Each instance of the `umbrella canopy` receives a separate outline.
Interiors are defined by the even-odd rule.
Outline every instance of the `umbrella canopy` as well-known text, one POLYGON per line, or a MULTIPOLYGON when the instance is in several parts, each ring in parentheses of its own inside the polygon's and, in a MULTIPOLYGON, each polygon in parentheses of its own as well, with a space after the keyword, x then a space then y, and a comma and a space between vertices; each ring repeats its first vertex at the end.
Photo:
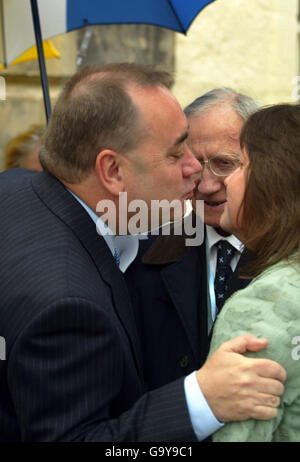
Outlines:
POLYGON ((89 25, 104 24, 151 24, 167 28, 178 32, 185 33, 198 13, 207 5, 215 0, 0 0, 0 38, 1 42, 0 51, 0 64, 7 66, 21 54, 37 42, 39 54, 43 54, 42 46, 38 42, 69 31, 89 25))
MULTIPOLYGON (((10 65, 14 65, 19 64, 19 63, 38 59, 38 55, 37 48, 35 45, 27 50, 11 62, 10 65)), ((43 40, 43 45, 44 57, 47 59, 56 58, 60 58, 61 56, 59 52, 50 40, 45 40, 44 42, 43 40)), ((0 69, 4 68, 4 64, 0 64, 0 69)))

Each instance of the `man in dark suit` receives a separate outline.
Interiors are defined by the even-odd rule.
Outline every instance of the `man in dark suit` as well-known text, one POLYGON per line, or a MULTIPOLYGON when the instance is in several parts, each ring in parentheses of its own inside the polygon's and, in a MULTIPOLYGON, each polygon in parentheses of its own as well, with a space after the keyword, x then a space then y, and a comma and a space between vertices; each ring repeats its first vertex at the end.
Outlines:
MULTIPOLYGON (((249 256, 235 236, 229 235, 220 228, 219 223, 226 199, 224 180, 227 176, 214 173, 214 169, 228 169, 230 164, 222 154, 228 154, 240 157, 239 135, 244 122, 258 107, 257 103, 251 98, 227 88, 213 90, 198 98, 185 109, 189 124, 189 133, 188 144, 203 167, 201 178, 193 199, 194 211, 196 207, 196 201, 203 201, 205 229, 203 243, 197 246, 186 246, 186 236, 152 236, 146 241, 141 242, 138 256, 125 274, 135 309, 135 314, 141 334, 144 365, 145 381, 150 389, 157 388, 198 368, 204 363, 209 349, 209 341, 216 314, 228 296, 249 284, 249 280, 239 278, 239 270, 249 261, 249 256), (222 275, 216 275, 218 243, 226 241, 232 248, 232 257, 229 263, 232 272, 224 298, 219 304, 218 297, 222 298, 222 293, 215 290, 214 282, 216 277, 222 279, 222 275)), ((238 164, 232 164, 233 168, 237 168, 238 164)))
POLYGON ((124 225, 129 225, 128 209, 122 209, 120 193, 128 193, 128 203, 137 198, 142 199, 149 207, 151 198, 184 201, 195 187, 194 175, 202 168, 186 144, 187 122, 178 102, 168 89, 170 82, 168 74, 144 66, 115 64, 97 68, 85 69, 67 83, 55 106, 40 157, 45 172, 9 171, 0 176, 1 207, 0 212, 1 233, 0 248, 1 335, 6 341, 6 360, 0 362, 0 439, 7 441, 191 441, 204 438, 221 426, 219 420, 245 419, 251 416, 270 418, 275 416, 285 377, 285 370, 273 361, 251 360, 240 355, 247 349, 256 350, 265 347, 265 341, 245 336, 224 344, 202 368, 186 378, 181 378, 151 393, 147 393, 143 380, 143 368, 140 341, 127 290, 122 274, 137 254, 138 242, 134 236, 116 236, 124 225), (203 397, 211 415, 203 421, 203 397))

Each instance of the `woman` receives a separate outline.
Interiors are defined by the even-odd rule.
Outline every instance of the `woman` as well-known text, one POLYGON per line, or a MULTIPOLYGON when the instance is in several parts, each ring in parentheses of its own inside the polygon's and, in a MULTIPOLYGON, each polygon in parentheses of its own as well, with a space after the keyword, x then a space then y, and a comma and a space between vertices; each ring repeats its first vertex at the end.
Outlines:
POLYGON ((253 262, 245 271, 244 275, 253 278, 249 286, 233 295, 224 306, 216 322, 211 347, 210 355, 225 341, 244 333, 249 333, 269 339, 267 348, 254 356, 268 357, 282 364, 287 371, 288 376, 277 417, 269 421, 249 420, 245 422, 228 423, 212 437, 214 441, 300 441, 300 361, 300 348, 296 346, 300 340, 300 167, 300 105, 278 105, 260 110, 252 115, 246 123, 241 134, 241 145, 243 152, 240 167, 225 180, 227 195, 227 203, 221 219, 221 227, 237 236, 253 254, 253 262))

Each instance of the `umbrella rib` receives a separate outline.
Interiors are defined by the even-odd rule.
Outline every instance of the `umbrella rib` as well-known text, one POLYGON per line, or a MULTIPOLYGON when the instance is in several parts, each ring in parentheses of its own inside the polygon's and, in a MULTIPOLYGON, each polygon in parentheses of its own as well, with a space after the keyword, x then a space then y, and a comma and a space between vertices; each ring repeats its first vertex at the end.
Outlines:
POLYGON ((0 7, 1 5, 1 18, 2 28, 1 26, 2 31, 2 35, 3 51, 3 63, 4 67, 7 67, 6 50, 5 30, 4 19, 4 11, 3 0, 1 0, 0 7))
POLYGON ((173 11, 174 15, 176 18, 182 31, 185 33, 186 33, 186 32, 180 19, 178 16, 176 11, 173 5, 171 0, 167 0, 169 4, 172 11, 173 11))

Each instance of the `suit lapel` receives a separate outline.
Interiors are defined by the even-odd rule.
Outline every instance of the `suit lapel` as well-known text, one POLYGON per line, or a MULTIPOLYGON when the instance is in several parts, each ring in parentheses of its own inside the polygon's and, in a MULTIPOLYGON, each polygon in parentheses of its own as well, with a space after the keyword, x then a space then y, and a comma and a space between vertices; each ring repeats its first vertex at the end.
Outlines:
POLYGON ((96 227, 94 223, 83 208, 78 202, 65 188, 57 179, 45 172, 43 172, 33 177, 32 184, 33 188, 40 198, 51 211, 54 214, 71 229, 88 253, 96 266, 103 280, 110 286, 116 312, 120 321, 128 336, 133 354, 138 370, 141 371, 141 358, 138 338, 130 300, 126 285, 121 272, 117 267, 109 249, 102 236, 97 235, 96 227))
POLYGON ((207 335, 207 315, 206 292, 206 276, 205 255, 203 256, 203 252, 205 252, 205 244, 198 247, 186 247, 184 243, 185 241, 185 236, 159 236, 143 257, 143 264, 162 265, 160 272, 165 287, 181 321, 186 333, 189 342, 196 359, 198 360, 203 350, 201 344, 203 339, 206 343, 207 335))

